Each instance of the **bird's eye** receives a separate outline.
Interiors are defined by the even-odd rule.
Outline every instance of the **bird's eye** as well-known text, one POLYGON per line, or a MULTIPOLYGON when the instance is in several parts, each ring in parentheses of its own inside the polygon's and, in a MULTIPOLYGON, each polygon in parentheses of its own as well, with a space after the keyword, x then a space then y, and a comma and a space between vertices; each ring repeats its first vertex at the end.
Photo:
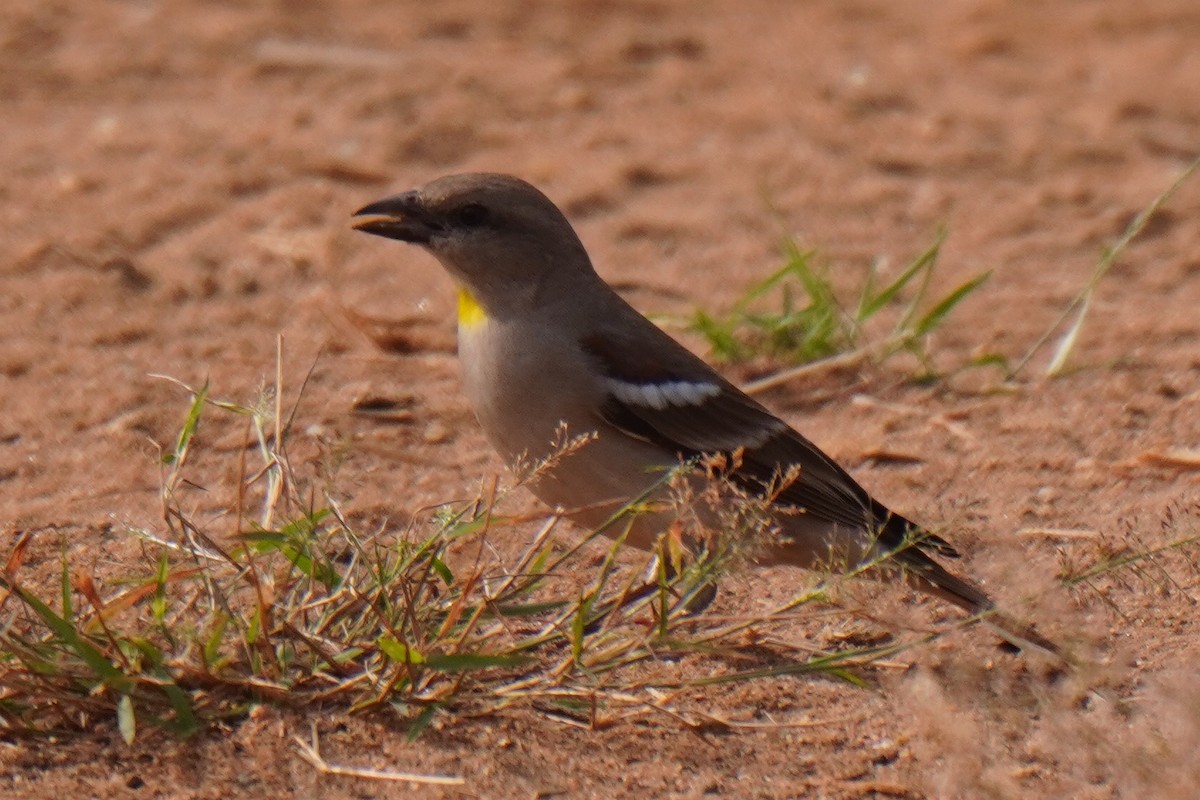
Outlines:
POLYGON ((457 215, 459 223, 467 227, 476 227, 484 223, 488 216, 488 211, 483 205, 476 203, 470 203, 459 209, 457 215))

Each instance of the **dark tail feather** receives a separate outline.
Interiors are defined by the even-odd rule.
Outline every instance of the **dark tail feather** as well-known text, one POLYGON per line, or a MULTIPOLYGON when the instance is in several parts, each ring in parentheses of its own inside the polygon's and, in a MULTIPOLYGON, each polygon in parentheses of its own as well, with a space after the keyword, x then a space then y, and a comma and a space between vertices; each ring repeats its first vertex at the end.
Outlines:
POLYGON ((991 598, 978 586, 951 573, 915 547, 910 547, 896 553, 893 558, 900 563, 907 577, 913 580, 922 591, 959 606, 969 614, 976 616, 1002 639, 1016 648, 1023 650, 1033 648, 1045 651, 1061 659, 1065 659, 1058 646, 1036 632, 1029 626, 999 612, 991 598))

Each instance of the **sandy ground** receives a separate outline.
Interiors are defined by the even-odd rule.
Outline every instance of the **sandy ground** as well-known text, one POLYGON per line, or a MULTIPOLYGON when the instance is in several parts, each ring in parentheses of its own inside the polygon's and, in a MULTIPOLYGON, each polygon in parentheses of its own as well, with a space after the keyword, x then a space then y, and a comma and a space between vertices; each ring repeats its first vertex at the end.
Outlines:
MULTIPOLYGON (((538 184, 570 214, 601 271, 646 312, 726 307, 746 283, 776 267, 782 231, 826 253, 840 284, 853 285, 874 258, 899 266, 947 226, 940 289, 992 268, 993 278, 938 334, 933 351, 947 365, 988 350, 1019 358, 1087 280, 1100 253, 1200 150, 1200 10, 1192 0, 926 3, 902 0, 626 2, 265 3, 105 0, 84 4, 8 0, 0 13, 0 167, 0 533, 34 532, 36 564, 54 571, 60 547, 99 570, 132 554, 127 526, 158 524, 158 448, 178 430, 187 398, 159 372, 245 402, 274 377, 277 334, 285 338, 285 382, 294 388, 316 363, 298 415, 310 444, 349 443, 337 480, 355 520, 403 519, 428 503, 470 496, 499 469, 458 392, 449 282, 428 256, 348 230, 349 213, 367 202, 452 171, 512 171, 538 184), (385 319, 418 318, 410 354, 383 353, 346 320, 342 307, 385 319), (382 424, 349 413, 364 396, 397 398, 413 413, 408 424, 382 424)), ((1098 666, 1060 679, 968 630, 915 655, 872 690, 801 678, 706 690, 697 700, 728 716, 807 724, 712 735, 663 718, 589 732, 528 712, 448 722, 411 744, 395 723, 328 710, 302 715, 262 707, 250 719, 183 743, 149 731, 128 748, 107 721, 85 734, 0 740, 0 793, 9 798, 426 797, 1194 797, 1200 774, 1195 568, 1185 555, 1102 580, 1098 591, 1067 592, 1053 581, 1063 562, 1200 533, 1197 473, 1144 458, 1200 443, 1200 189, 1194 181, 1169 203, 1101 284, 1069 375, 1043 382, 1036 361, 1006 393, 975 377, 917 387, 898 363, 785 386, 765 398, 893 507, 943 528, 968 555, 965 568, 1098 666), (358 766, 462 774, 466 786, 445 790, 316 775, 291 743, 315 722, 329 760, 358 766), (879 449, 918 456, 899 464, 867 457, 879 449), (1039 528, 1087 531, 1076 538, 1029 533, 1039 528)), ((736 582, 731 592, 784 592, 797 576, 781 571, 736 582)), ((241 432, 206 443, 231 464, 241 432)))

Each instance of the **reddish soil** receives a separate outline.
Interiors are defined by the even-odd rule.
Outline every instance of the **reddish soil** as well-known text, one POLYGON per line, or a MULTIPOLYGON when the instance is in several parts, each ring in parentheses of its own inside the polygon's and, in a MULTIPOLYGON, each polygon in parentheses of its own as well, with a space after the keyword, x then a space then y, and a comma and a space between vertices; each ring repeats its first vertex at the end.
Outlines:
MULTIPOLYGON (((985 350, 1020 357, 1086 282, 1100 253, 1200 150, 1200 7, 1192 0, 1135 3, 870 0, 637 2, 245 3, 8 0, 0 14, 0 112, 5 120, 0 191, 0 532, 35 534, 31 569, 53 574, 61 547, 100 573, 137 552, 127 527, 160 525, 158 445, 172 441, 187 399, 162 373, 247 403, 274 377, 277 334, 285 337, 284 384, 295 389, 316 362, 298 414, 301 451, 348 443, 336 480, 354 520, 403 520, 428 503, 469 496, 500 470, 458 392, 449 280, 426 255, 349 230, 349 213, 367 202, 452 171, 507 170, 537 183, 568 212, 602 272, 648 313, 726 308, 745 284, 777 266, 780 226, 826 254, 841 284, 854 285, 873 258, 897 267, 947 227, 938 289, 992 268, 992 280, 938 332, 933 352, 947 366, 985 350), (380 352, 341 310, 417 322, 408 355, 380 352), (354 400, 370 395, 401 399, 412 419, 389 425, 350 414, 354 400)), ((532 711, 447 721, 413 743, 388 719, 259 708, 249 719, 182 743, 148 729, 127 747, 107 720, 83 735, 0 739, 0 795, 16 798, 404 797, 413 786, 316 775, 291 742, 317 725, 328 760, 353 766, 462 774, 463 788, 417 790, 426 797, 1195 797, 1200 780, 1200 631, 1195 622, 1198 572, 1187 558, 1170 554, 1072 593, 1053 580, 1063 563, 1200 534, 1197 471, 1144 456, 1200 444, 1200 181, 1190 182, 1152 222, 1100 285, 1068 375, 1041 381, 1042 355, 1007 392, 976 372, 926 388, 907 381, 903 363, 825 375, 776 390, 765 400, 839 459, 888 504, 943 529, 967 555, 963 568, 1094 665, 1064 679, 972 628, 910 653, 872 689, 805 677, 698 690, 696 702, 726 717, 790 724, 715 734, 660 716, 595 731, 569 727, 532 711), (868 457, 879 450, 917 455, 900 463, 868 457)), ((786 593, 798 576, 782 570, 735 579, 725 594, 786 593)), ((230 470, 243 431, 205 442, 230 470)), ((912 602, 926 619, 945 613, 900 591, 867 594, 912 602)))

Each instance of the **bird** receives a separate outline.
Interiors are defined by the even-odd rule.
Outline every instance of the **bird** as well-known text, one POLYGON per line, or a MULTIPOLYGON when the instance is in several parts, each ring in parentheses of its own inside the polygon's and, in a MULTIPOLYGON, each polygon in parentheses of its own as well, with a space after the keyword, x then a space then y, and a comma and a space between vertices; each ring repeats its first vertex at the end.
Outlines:
MULTIPOLYGON (((445 175, 417 188, 370 203, 353 214, 355 230, 419 246, 435 258, 456 283, 458 351, 465 393, 489 442, 508 465, 542 463, 526 484, 540 500, 585 528, 597 530, 634 499, 663 493, 663 471, 691 468, 693 476, 717 467, 728 484, 748 497, 765 498, 772 535, 755 554, 757 563, 788 564, 808 569, 864 565, 885 577, 899 576, 922 591, 985 621, 1012 646, 1057 652, 1056 646, 1029 627, 1000 613, 991 597, 976 583, 952 572, 935 559, 959 556, 949 542, 877 501, 834 459, 630 305, 600 277, 572 223, 548 196, 525 180, 498 172, 445 175), (576 437, 580 445, 563 448, 563 431, 576 437)), ((670 523, 671 509, 652 505, 619 530, 630 544, 649 551, 670 523)))

